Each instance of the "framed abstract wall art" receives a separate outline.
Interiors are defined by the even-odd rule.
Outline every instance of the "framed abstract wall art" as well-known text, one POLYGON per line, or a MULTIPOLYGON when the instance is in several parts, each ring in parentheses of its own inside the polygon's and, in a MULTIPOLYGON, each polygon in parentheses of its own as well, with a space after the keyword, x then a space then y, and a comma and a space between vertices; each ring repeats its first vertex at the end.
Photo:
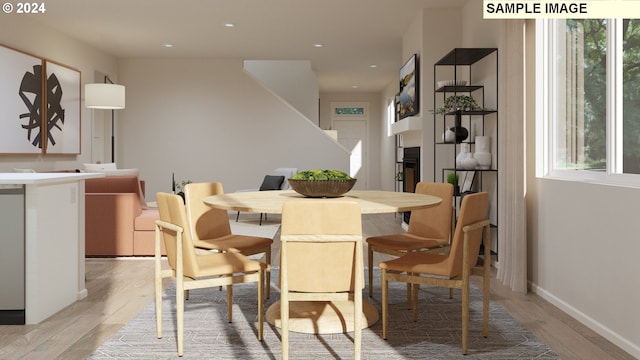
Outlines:
POLYGON ((45 139, 45 154, 80 154, 81 114, 81 71, 45 59, 46 83, 46 90, 45 97, 47 105, 44 119, 45 139))
POLYGON ((61 64, 32 55, 0 44, 0 154, 80 154, 81 148, 81 75, 80 71, 61 64))
POLYGON ((0 153, 27 154, 43 153, 43 127, 44 97, 42 92, 43 86, 43 59, 0 45, 0 153))

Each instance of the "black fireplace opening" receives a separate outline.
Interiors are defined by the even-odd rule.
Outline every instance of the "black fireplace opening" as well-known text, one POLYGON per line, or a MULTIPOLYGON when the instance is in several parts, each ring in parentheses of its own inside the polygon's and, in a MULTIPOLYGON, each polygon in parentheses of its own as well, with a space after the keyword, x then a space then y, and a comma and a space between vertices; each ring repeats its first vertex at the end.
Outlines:
MULTIPOLYGON (((403 149, 403 166, 402 164, 403 172, 403 192, 409 192, 414 193, 417 184, 420 180, 420 147, 407 147, 403 149)), ((410 212, 403 212, 403 221, 408 224, 410 217, 410 212)))

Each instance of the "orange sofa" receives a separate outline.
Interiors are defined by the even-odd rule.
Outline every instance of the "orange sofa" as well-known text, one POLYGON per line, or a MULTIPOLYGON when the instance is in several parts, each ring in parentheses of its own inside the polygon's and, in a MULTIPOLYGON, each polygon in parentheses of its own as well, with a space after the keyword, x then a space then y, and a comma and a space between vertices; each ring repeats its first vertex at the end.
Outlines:
POLYGON ((138 176, 108 176, 103 178, 87 179, 85 183, 85 256, 101 257, 124 256, 147 256, 154 255, 155 220, 159 219, 159 213, 157 208, 147 208, 144 199, 144 181, 139 181, 138 176))

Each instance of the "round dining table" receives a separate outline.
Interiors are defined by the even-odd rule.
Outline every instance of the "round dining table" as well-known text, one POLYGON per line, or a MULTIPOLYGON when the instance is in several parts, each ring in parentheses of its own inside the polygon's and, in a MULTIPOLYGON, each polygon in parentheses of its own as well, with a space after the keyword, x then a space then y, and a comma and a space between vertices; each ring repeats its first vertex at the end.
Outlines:
MULTIPOLYGON (((318 301, 312 302, 299 301, 290 303, 290 310, 289 331, 316 334, 322 334, 343 333, 353 331, 353 301, 318 301)), ((353 200, 360 205, 362 214, 374 214, 404 212, 437 205, 441 202, 441 198, 429 195, 401 192, 370 190, 352 190, 340 197, 334 198, 323 198, 323 200, 344 199, 353 200)), ((276 190, 270 191, 236 192, 205 197, 203 201, 210 206, 221 209, 236 211, 272 214, 281 214, 284 202, 304 200, 308 198, 291 190, 276 190)), ((371 326, 379 320, 379 313, 377 308, 369 302, 363 299, 363 328, 371 326)), ((280 302, 278 300, 268 308, 266 315, 267 321, 276 327, 280 327, 280 302)))

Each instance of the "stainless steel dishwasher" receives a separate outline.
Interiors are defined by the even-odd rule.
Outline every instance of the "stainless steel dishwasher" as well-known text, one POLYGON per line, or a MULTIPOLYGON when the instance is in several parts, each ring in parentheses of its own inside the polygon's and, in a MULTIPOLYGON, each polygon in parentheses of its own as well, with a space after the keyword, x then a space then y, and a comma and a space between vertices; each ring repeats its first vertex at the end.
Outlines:
POLYGON ((25 198, 24 185, 0 185, 0 315, 0 325, 16 325, 25 324, 25 198))

